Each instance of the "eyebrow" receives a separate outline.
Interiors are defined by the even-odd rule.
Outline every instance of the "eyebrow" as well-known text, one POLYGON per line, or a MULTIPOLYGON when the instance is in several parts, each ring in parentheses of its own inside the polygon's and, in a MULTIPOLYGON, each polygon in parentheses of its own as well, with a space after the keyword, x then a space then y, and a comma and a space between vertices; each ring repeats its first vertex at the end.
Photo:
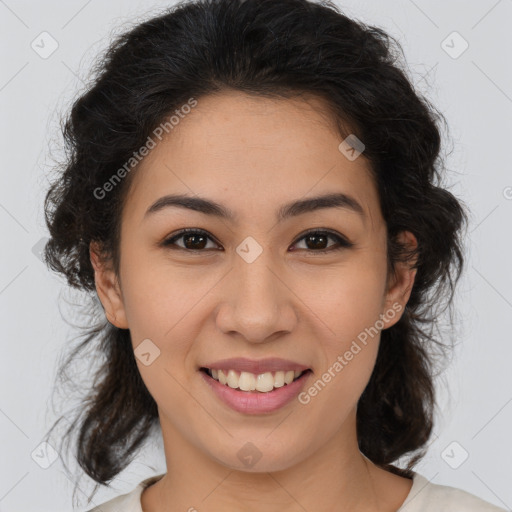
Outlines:
MULTIPOLYGON (((329 208, 339 208, 348 210, 358 214, 364 219, 365 218, 364 209, 356 199, 351 196, 344 193, 331 193, 310 198, 298 200, 284 205, 278 210, 276 215, 278 222, 306 213, 329 208)), ((214 201, 204 198, 180 194, 172 194, 161 197, 150 206, 145 213, 144 218, 165 208, 172 207, 184 208, 231 221, 235 221, 237 216, 232 210, 214 201)))

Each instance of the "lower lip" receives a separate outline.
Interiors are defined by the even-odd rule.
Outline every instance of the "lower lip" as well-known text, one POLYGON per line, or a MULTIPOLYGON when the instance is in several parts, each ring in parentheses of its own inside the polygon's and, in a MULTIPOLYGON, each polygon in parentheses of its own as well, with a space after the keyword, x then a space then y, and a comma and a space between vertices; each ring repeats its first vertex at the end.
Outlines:
POLYGON ((206 372, 200 371, 204 380, 218 397, 227 405, 236 411, 247 414, 258 414, 269 413, 279 409, 293 400, 301 391, 304 386, 306 380, 311 372, 307 371, 296 380, 291 383, 275 389, 269 392, 249 391, 249 392, 231 388, 210 377, 206 372))

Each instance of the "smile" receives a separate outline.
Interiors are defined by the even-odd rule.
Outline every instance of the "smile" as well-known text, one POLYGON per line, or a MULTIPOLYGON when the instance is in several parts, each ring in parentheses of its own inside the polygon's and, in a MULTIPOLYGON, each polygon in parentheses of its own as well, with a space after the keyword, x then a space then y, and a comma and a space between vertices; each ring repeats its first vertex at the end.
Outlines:
POLYGON ((295 400, 305 386, 306 381, 312 373, 311 369, 303 370, 280 370, 255 374, 244 371, 213 369, 201 367, 199 372, 208 388, 213 393, 213 397, 222 404, 237 412, 250 415, 268 414, 278 410, 295 400))
POLYGON ((257 391, 262 393, 266 393, 290 384, 301 377, 305 373, 309 371, 290 370, 286 371, 282 370, 257 374, 245 371, 237 371, 233 369, 226 370, 203 368, 201 370, 205 372, 216 381, 233 389, 237 389, 243 391, 257 391))

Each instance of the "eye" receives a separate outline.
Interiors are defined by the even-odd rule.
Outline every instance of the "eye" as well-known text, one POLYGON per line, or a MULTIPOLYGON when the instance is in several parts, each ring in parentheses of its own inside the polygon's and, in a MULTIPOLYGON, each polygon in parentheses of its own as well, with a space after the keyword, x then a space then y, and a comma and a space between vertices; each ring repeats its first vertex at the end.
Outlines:
MULTIPOLYGON (((306 246, 305 250, 316 253, 325 253, 336 250, 352 247, 354 244, 335 232, 328 230, 312 229, 305 233, 293 244, 296 245, 304 239, 306 246), (334 240, 335 244, 325 246, 329 239, 334 240)), ((212 247, 208 248, 208 240, 214 241, 214 246, 219 246, 207 232, 201 229, 185 228, 162 242, 162 246, 176 248, 191 251, 197 251, 201 252, 205 249, 212 249, 212 247), (183 245, 177 244, 177 241, 184 241, 183 245)))
POLYGON ((200 251, 205 248, 208 239, 212 239, 206 231, 200 229, 186 228, 181 230, 176 234, 170 238, 166 239, 162 244, 164 247, 175 246, 180 249, 196 251, 200 251), (185 241, 182 247, 175 242, 181 239, 185 241))
POLYGON ((306 250, 310 249, 310 252, 321 253, 325 253, 351 247, 355 245, 337 233, 327 230, 314 229, 308 231, 299 238, 296 244, 304 239, 306 246, 306 250), (325 244, 329 238, 334 240, 337 242, 330 246, 325 246, 325 244))

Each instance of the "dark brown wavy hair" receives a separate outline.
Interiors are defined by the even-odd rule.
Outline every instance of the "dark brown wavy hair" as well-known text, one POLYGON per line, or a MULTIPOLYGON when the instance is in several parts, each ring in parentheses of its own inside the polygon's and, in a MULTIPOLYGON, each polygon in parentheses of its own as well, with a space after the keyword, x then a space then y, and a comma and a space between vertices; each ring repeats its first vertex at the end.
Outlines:
POLYGON ((81 290, 91 301, 85 308, 87 324, 58 370, 58 385, 77 381, 72 364, 85 363, 87 369, 86 390, 75 407, 62 441, 67 443, 76 434, 74 454, 82 470, 98 484, 106 485, 130 464, 158 422, 157 406, 139 375, 128 331, 107 323, 97 296, 89 251, 91 241, 99 242, 103 253, 119 269, 119 237, 122 209, 135 169, 101 200, 94 193, 142 146, 157 125, 190 99, 229 89, 270 98, 290 98, 310 93, 324 100, 337 124, 341 140, 353 132, 365 145, 364 157, 368 159, 378 190, 388 236, 388 265, 391 273, 398 261, 416 262, 417 273, 412 292, 402 317, 394 326, 383 331, 375 368, 357 406, 357 432, 360 451, 378 466, 409 478, 413 467, 424 455, 433 426, 435 402, 434 383, 436 353, 446 354, 447 347, 441 341, 437 324, 440 314, 448 310, 453 325, 452 306, 455 287, 463 269, 462 231, 468 222, 465 207, 442 183, 445 168, 440 153, 442 116, 428 100, 415 91, 402 60, 401 45, 383 30, 346 17, 333 3, 302 0, 199 0, 181 3, 117 36, 97 62, 87 90, 75 101, 62 127, 66 153, 45 198, 45 216, 51 237, 44 250, 48 267, 64 276, 71 287, 81 290), (405 229, 413 233, 419 243, 413 254, 398 243, 397 234, 405 229), (410 459, 405 469, 391 464, 404 455, 410 459))

